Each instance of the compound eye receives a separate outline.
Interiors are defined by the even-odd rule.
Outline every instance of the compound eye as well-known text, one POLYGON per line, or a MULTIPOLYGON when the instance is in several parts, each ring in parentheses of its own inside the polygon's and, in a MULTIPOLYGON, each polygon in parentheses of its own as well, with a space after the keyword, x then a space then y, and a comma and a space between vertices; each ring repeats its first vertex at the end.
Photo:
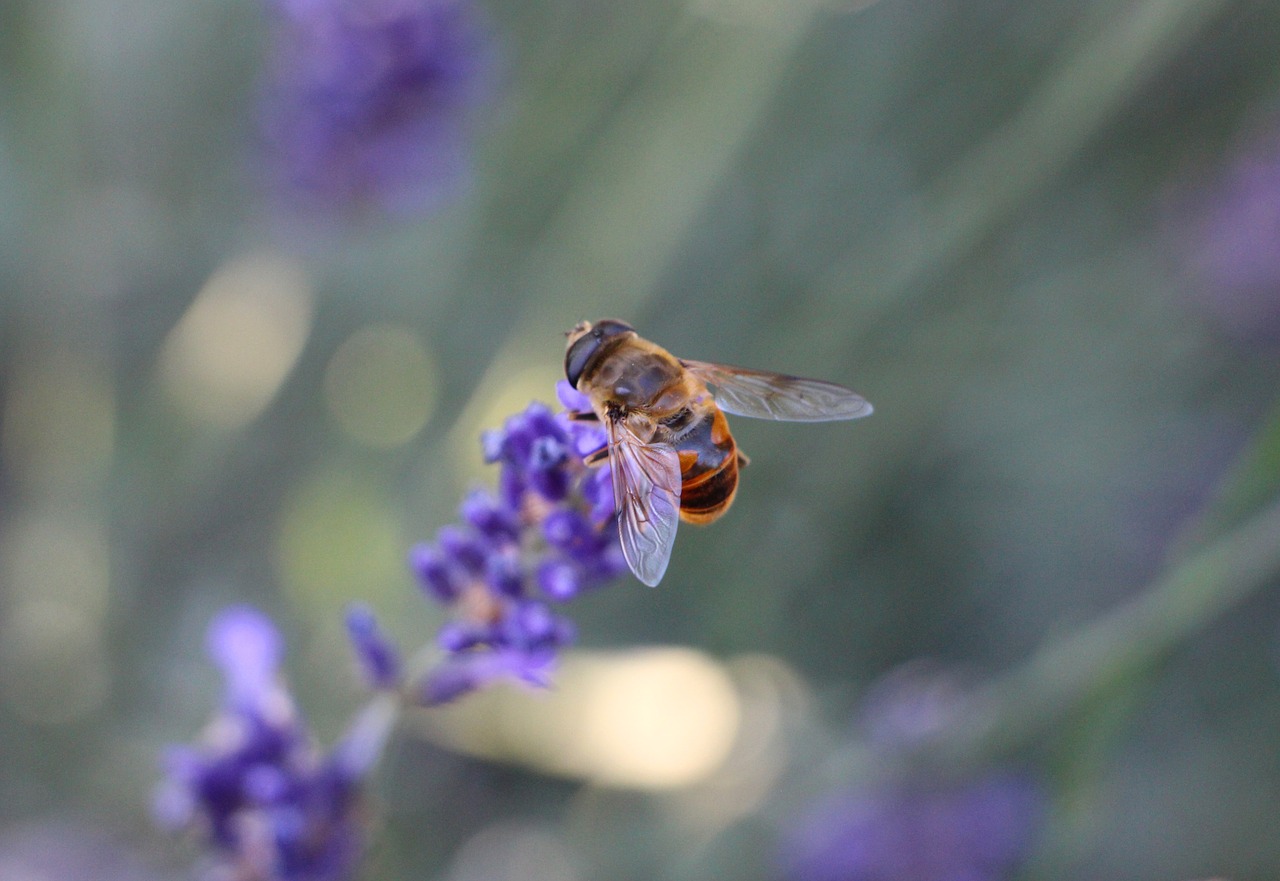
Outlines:
POLYGON ((593 324, 585 322, 578 325, 570 334, 571 343, 566 351, 565 362, 566 378, 576 390, 582 373, 605 341, 621 335, 634 334, 633 328, 627 323, 614 319, 604 319, 593 324), (576 333, 578 339, 572 339, 576 333))
POLYGON ((565 361, 565 372, 567 380, 576 390, 580 378, 587 364, 602 344, 596 328, 592 330, 585 334, 573 343, 566 352, 565 361))
POLYGON ((603 339, 621 334, 634 332, 634 328, 625 322, 615 319, 603 319, 593 324, 592 333, 601 339, 603 339))

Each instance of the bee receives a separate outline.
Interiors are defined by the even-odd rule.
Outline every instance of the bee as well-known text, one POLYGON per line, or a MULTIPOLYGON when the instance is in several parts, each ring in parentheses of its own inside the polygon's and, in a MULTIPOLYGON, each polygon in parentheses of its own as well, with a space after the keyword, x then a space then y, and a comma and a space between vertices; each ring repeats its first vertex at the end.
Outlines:
POLYGON ((860 418, 872 414, 872 406, 859 395, 835 383, 679 358, 640 336, 625 321, 606 319, 593 323, 582 321, 567 334, 565 369, 567 381, 588 398, 593 412, 575 414, 575 418, 598 419, 606 428, 607 446, 587 457, 589 466, 609 461, 622 549, 631 571, 647 586, 658 584, 667 568, 679 520, 705 525, 721 517, 731 505, 737 489, 740 468, 747 463, 730 432, 725 413, 771 420, 813 422, 860 418))

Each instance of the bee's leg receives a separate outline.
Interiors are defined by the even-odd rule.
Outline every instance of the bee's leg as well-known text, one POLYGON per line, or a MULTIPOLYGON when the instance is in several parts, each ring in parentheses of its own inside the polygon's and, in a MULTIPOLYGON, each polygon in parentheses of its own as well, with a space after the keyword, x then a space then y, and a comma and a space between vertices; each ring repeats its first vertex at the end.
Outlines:
POLYGON ((589 467, 594 467, 599 465, 608 460, 608 446, 603 446, 598 449, 590 453, 583 457, 584 464, 589 467))
POLYGON ((567 417, 572 421, 599 421, 598 416, 592 411, 571 411, 566 411, 567 417))
POLYGON ((740 468, 750 464, 750 459, 741 450, 737 450, 737 463, 740 468))

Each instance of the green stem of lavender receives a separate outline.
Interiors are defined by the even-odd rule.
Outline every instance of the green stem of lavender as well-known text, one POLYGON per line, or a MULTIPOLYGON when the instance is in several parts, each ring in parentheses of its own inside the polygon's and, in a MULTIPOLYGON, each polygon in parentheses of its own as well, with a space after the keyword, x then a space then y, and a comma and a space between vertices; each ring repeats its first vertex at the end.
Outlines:
POLYGON ((1092 623, 1046 643, 1024 664, 984 686, 975 696, 971 711, 949 732, 941 753, 954 761, 977 758, 1014 749, 1064 719, 1090 698, 1130 675, 1158 662, 1175 646, 1273 581, 1280 570, 1280 503, 1275 503, 1190 556, 1130 601, 1092 623))
MULTIPOLYGON (((1107 9, 1101 21, 1089 22, 1057 66, 1003 127, 998 128, 940 177, 886 218, 879 234, 861 243, 829 268, 818 284, 812 307, 823 311, 856 291, 858 336, 874 334, 891 310, 918 309, 925 299, 947 296, 948 289, 921 283, 929 276, 968 251, 1071 164, 1106 125, 1114 119, 1187 43, 1228 6, 1225 0, 1143 0, 1118 11, 1107 9)), ((801 332, 812 335, 831 327, 829 312, 804 316, 801 332)), ((857 350, 848 337, 832 342, 832 361, 839 353, 857 350)))
POLYGON ((1157 661, 1178 643, 1271 582, 1280 568, 1280 484, 1280 405, 1278 401, 1250 443, 1240 454, 1202 517, 1178 539, 1176 554, 1179 562, 1164 576, 1126 604, 1091 625, 1045 644, 1025 665, 988 684, 979 694, 975 711, 950 742, 953 748, 974 753, 1015 747, 1129 675, 1157 661))
POLYGON ((419 693, 423 677, 441 659, 442 653, 433 639, 418 649, 405 661, 403 683, 399 689, 378 692, 357 711, 349 728, 348 740, 358 740, 366 742, 365 755, 367 759, 363 766, 371 771, 377 767, 385 756, 387 746, 400 721, 408 710, 423 708, 419 693))
MULTIPOLYGON (((904 758, 947 776, 986 765, 1045 735, 1137 673, 1151 668, 1182 642, 1271 583, 1280 575, 1280 501, 1272 501, 1269 507, 1192 553, 1130 600, 1087 625, 1046 641, 1031 657, 1008 672, 996 676, 970 694, 961 715, 936 738, 904 758)), ((817 762, 794 775, 778 793, 767 813, 779 817, 836 781, 853 781, 892 771, 896 763, 887 764, 860 742, 836 735, 824 727, 803 726, 793 733, 817 762)))

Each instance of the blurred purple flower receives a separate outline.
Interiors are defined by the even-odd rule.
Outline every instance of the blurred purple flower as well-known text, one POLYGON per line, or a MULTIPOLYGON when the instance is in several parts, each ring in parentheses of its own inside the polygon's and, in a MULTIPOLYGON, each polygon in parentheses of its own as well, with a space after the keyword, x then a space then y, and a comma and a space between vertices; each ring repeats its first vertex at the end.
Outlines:
POLYGON ((1249 142, 1217 178, 1200 187, 1201 193, 1180 205, 1174 225, 1177 253, 1184 255, 1196 286, 1196 301, 1230 333, 1247 341, 1280 343, 1280 229, 1280 131, 1272 131, 1249 142))
POLYGON ((860 732, 868 745, 886 752, 908 752, 924 747, 943 735, 964 709, 967 696, 963 681, 957 673, 931 660, 919 659, 904 664, 888 672, 871 685, 862 697, 858 721, 860 732))
POLYGON ((317 748, 278 674, 284 641, 268 617, 250 607, 234 607, 221 612, 209 626, 207 646, 210 657, 222 669, 227 685, 223 705, 198 745, 174 747, 166 755, 167 778, 156 793, 155 810, 158 820, 169 828, 196 828, 206 837, 214 853, 214 876, 271 881, 339 881, 352 875, 360 850, 359 789, 382 745, 387 726, 368 710, 358 718, 345 739, 327 756, 317 748))
MULTIPOLYGON (((481 438, 487 461, 501 465, 497 493, 477 489, 461 503, 461 523, 442 528, 433 543, 413 547, 408 560, 428 596, 455 609, 458 617, 441 629, 437 642, 449 655, 424 681, 420 694, 426 705, 440 704, 499 680, 514 680, 538 686, 548 685, 558 651, 575 639, 572 623, 552 610, 549 601, 564 602, 627 571, 618 541, 608 464, 588 469, 583 458, 605 446, 605 433, 598 423, 572 420, 566 412, 554 413, 544 405, 535 403, 507 420, 502 429, 488 432, 481 438)), ((562 380, 556 392, 568 410, 590 411, 585 399, 562 380)))
POLYGON ((1042 793, 1031 777, 996 768, 975 776, 941 779, 923 776, 911 757, 941 737, 964 709, 967 696, 961 677, 939 664, 924 660, 905 664, 882 677, 867 692, 857 721, 863 742, 887 768, 901 768, 900 776, 840 788, 801 812, 783 830, 779 861, 783 876, 791 881, 998 881, 1012 877, 1027 856, 1046 807, 1042 793))
POLYGON ((274 173, 287 197, 305 209, 318 208, 347 214, 372 207, 392 213, 409 213, 429 208, 458 186, 469 164, 473 109, 491 93, 496 71, 495 53, 489 32, 471 0, 265 0, 276 14, 274 45, 267 68, 260 111, 261 125, 274 173))
POLYGON ((7 881, 152 881, 168 878, 147 867, 138 857, 103 831, 68 819, 52 818, 40 821, 30 821, 7 827, 0 835, 0 879, 7 881))
POLYGON ((1026 857, 1043 811, 1043 799, 1037 787, 1027 778, 1007 772, 997 772, 972 781, 931 786, 918 783, 889 784, 837 792, 804 812, 785 830, 779 859, 783 876, 794 881, 998 881, 1012 877, 1026 857))
POLYGON ((223 672, 227 691, 226 704, 236 707, 264 703, 267 698, 278 699, 281 694, 278 679, 278 669, 283 657, 284 646, 282 637, 268 619, 255 609, 245 606, 233 606, 222 611, 211 623, 206 635, 206 651, 210 658, 223 672))

